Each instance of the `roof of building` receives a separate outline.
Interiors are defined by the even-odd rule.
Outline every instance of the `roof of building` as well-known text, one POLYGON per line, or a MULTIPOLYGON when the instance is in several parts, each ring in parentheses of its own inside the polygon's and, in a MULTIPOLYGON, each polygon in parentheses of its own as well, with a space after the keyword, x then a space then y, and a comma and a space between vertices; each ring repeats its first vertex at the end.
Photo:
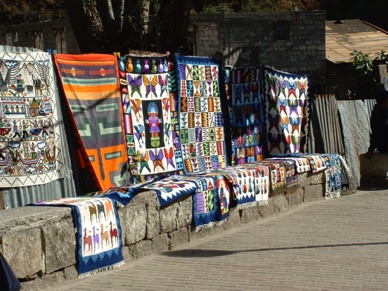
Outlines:
POLYGON ((358 19, 347 19, 349 20, 335 21, 326 21, 326 59, 336 64, 350 62, 350 55, 354 50, 359 51, 365 54, 369 54, 373 59, 380 50, 388 50, 388 32, 369 23, 358 19))

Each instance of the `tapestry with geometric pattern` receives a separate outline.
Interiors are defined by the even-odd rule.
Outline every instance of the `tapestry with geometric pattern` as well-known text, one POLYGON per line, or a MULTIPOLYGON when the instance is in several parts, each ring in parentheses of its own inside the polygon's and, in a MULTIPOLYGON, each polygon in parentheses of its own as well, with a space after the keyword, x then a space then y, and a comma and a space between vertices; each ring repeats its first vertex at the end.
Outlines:
POLYGON ((65 168, 63 164, 62 150, 60 146, 60 136, 58 126, 58 114, 55 99, 55 92, 56 88, 52 61, 50 54, 42 52, 29 52, 22 53, 0 52, 0 183, 1 187, 18 187, 45 184, 65 176, 65 168))
POLYGON ((127 170, 127 153, 124 141, 123 122, 119 86, 117 59, 113 55, 97 54, 76 55, 56 54, 55 59, 58 70, 68 105, 71 111, 73 123, 75 124, 80 142, 84 149, 79 150, 84 169, 90 171, 90 178, 95 174, 97 187, 102 190, 129 184, 129 178, 127 170), (87 156, 86 160, 82 155, 82 150, 86 151, 87 156))
POLYGON ((210 58, 175 56, 176 64, 177 79, 179 88, 178 93, 178 104, 180 107, 179 113, 180 121, 180 139, 185 173, 193 173, 204 172, 211 169, 217 169, 226 165, 223 115, 219 87, 219 64, 210 58))
POLYGON ((279 155, 299 153, 305 153, 307 144, 308 122, 309 113, 308 83, 307 77, 303 77, 286 73, 265 67, 265 91, 267 122, 268 148, 270 155, 279 155))
POLYGON ((264 101, 262 97, 259 78, 260 76, 260 71, 259 67, 254 67, 250 68, 224 68, 226 95, 229 108, 231 125, 232 157, 231 165, 241 164, 258 161, 264 158, 266 148, 265 139, 265 134, 266 130, 264 101))

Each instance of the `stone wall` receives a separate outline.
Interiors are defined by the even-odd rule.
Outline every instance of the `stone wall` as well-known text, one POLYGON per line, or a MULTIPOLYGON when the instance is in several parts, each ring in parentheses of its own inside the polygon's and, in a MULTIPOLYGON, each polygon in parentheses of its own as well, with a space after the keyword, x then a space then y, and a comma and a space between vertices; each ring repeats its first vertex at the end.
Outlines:
MULTIPOLYGON (((291 191, 272 194, 267 203, 241 209, 231 209, 229 218, 219 225, 203 229, 197 232, 193 224, 192 213, 192 196, 187 196, 164 208, 160 208, 156 195, 152 192, 142 192, 127 206, 119 209, 123 240, 123 253, 125 262, 157 252, 168 251, 179 245, 190 243, 199 238, 231 229, 243 224, 270 216, 290 209, 304 203, 323 199, 325 176, 322 172, 314 175, 304 173, 299 175, 300 187, 291 191)), ((23 285, 23 290, 38 290, 61 280, 77 278, 78 274, 76 268, 76 236, 73 224, 71 209, 66 207, 28 206, 0 211, 0 250, 23 285)))
POLYGON ((211 15, 191 15, 191 28, 193 32, 194 55, 211 56, 222 53, 226 65, 246 67, 265 64, 280 70, 302 75, 306 74, 319 81, 325 70, 325 11, 315 11, 313 12, 296 12, 241 14, 211 15))

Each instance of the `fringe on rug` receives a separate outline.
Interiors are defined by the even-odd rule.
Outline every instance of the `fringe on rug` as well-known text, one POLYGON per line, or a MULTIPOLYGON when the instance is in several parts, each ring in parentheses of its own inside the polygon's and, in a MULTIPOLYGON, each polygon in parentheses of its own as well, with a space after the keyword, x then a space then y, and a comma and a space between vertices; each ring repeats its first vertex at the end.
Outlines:
POLYGON ((107 271, 111 270, 116 269, 124 265, 125 263, 125 261, 122 261, 113 265, 97 269, 90 272, 85 273, 81 274, 78 275, 78 279, 86 278, 98 273, 107 271))
POLYGON ((209 229, 215 226, 219 226, 223 224, 227 221, 228 218, 224 219, 220 221, 213 222, 203 225, 199 226, 195 228, 195 232, 197 232, 203 230, 209 229))

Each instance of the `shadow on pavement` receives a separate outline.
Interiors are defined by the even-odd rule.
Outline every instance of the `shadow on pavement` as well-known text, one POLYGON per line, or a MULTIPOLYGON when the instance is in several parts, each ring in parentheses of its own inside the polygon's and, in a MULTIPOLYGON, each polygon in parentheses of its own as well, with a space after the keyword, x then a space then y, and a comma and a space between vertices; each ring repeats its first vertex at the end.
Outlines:
POLYGON ((368 243, 363 243, 341 244, 315 245, 309 246, 284 247, 274 248, 251 249, 241 250, 219 250, 197 249, 192 249, 171 251, 167 251, 162 253, 162 255, 173 257, 209 257, 226 256, 231 255, 237 253, 264 252, 272 251, 295 250, 323 248, 346 247, 363 246, 384 245, 388 245, 388 242, 372 242, 368 243))

